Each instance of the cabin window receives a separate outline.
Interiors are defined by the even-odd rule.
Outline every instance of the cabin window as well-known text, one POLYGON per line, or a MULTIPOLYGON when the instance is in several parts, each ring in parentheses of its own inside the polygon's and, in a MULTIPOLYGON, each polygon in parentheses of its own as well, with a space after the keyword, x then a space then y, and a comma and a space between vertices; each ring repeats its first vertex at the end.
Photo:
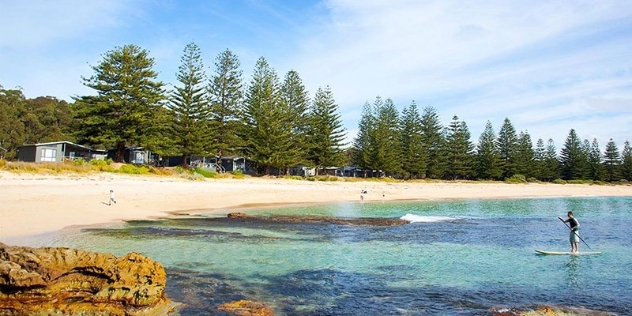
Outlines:
POLYGON ((42 153, 41 160, 43 162, 55 162, 56 160, 56 149, 42 149, 42 153))

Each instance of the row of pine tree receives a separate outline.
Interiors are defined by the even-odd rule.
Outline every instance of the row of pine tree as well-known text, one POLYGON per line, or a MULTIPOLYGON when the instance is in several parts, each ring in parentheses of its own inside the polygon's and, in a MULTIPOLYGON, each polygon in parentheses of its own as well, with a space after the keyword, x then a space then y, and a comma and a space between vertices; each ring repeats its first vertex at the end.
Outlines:
POLYGON ((207 77, 200 50, 194 42, 185 47, 176 76, 178 83, 168 91, 165 83, 159 81, 154 62, 147 51, 135 45, 126 45, 107 52, 99 64, 92 67, 94 75, 82 78, 84 85, 94 90, 96 94, 76 97, 71 104, 49 97, 27 100, 20 90, 0 90, 0 107, 4 124, 0 132, 0 140, 7 158, 15 158, 17 149, 21 144, 63 140, 68 140, 98 148, 116 148, 115 161, 123 161, 124 149, 129 146, 142 146, 164 156, 181 156, 186 167, 187 158, 193 155, 220 158, 229 155, 244 155, 257 162, 265 173, 287 173, 290 167, 301 164, 316 167, 340 165, 345 164, 344 147, 345 130, 331 90, 328 86, 318 88, 311 99, 297 71, 289 71, 282 80, 262 56, 257 62, 249 85, 245 85, 238 57, 229 50, 223 51, 216 57, 212 75, 207 77))
POLYGON ((402 178, 465 179, 503 180, 513 178, 518 181, 537 180, 541 181, 568 180, 618 181, 624 179, 632 182, 632 148, 627 140, 621 152, 611 138, 602 152, 596 139, 582 141, 572 128, 559 154, 552 138, 545 142, 539 138, 534 147, 528 131, 518 133, 507 117, 497 135, 489 120, 476 145, 472 140, 467 124, 455 115, 447 126, 442 125, 436 108, 426 106, 421 113, 414 101, 399 114, 392 100, 377 97, 373 103, 364 105, 358 133, 350 153, 352 163, 362 169, 379 170, 382 174, 402 178))
POLYGON ((534 147, 527 131, 518 133, 507 118, 497 134, 489 121, 477 144, 473 143, 466 123, 455 116, 447 126, 443 125, 435 108, 426 106, 421 113, 414 102, 399 114, 392 100, 377 97, 373 103, 364 105, 358 133, 351 144, 344 144, 345 134, 338 106, 329 87, 319 88, 311 99, 297 71, 289 71, 282 80, 263 57, 258 60, 249 83, 243 81, 239 58, 229 50, 222 51, 215 59, 211 75, 207 76, 199 47, 193 42, 185 47, 176 76, 178 82, 170 89, 157 79, 154 61, 147 51, 135 45, 117 47, 103 55, 92 76, 82 78, 84 85, 94 90, 96 94, 76 97, 71 103, 51 97, 25 98, 20 89, 0 89, 0 157, 14 160, 19 145, 62 140, 68 140, 98 148, 117 148, 116 161, 122 161, 124 148, 132 145, 145 147, 164 156, 211 156, 244 155, 257 162, 263 173, 287 173, 290 167, 300 164, 316 167, 351 165, 383 175, 401 178, 464 179, 487 179, 500 180, 515 177, 551 181, 556 179, 609 181, 632 180, 632 150, 627 140, 621 152, 611 139, 602 153, 596 140, 580 140, 572 129, 559 153, 552 140, 539 139, 534 147))

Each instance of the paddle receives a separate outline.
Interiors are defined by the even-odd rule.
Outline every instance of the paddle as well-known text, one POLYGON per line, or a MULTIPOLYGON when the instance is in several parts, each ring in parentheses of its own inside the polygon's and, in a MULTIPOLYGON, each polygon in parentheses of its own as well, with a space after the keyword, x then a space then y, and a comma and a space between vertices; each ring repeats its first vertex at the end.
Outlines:
MULTIPOLYGON (((591 250, 592 250, 588 244, 574 231, 573 232, 587 247, 591 250)), ((572 228, 560 217, 557 218, 565 224, 565 226, 566 226, 570 229, 572 228)))

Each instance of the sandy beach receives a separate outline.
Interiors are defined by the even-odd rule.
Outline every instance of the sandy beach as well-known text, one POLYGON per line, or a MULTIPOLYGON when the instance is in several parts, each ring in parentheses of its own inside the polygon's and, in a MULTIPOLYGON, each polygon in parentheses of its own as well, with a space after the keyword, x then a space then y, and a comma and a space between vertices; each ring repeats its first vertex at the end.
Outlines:
POLYGON ((632 187, 620 185, 534 184, 507 184, 499 182, 399 182, 395 183, 368 181, 352 182, 317 182, 293 180, 260 178, 232 179, 211 179, 196 181, 176 177, 119 175, 110 173, 95 173, 87 175, 43 175, 0 172, 0 242, 10 238, 14 245, 20 238, 60 230, 67 227, 92 225, 132 219, 147 219, 171 216, 178 213, 190 214, 204 212, 227 213, 239 208, 277 204, 351 202, 360 203, 360 192, 365 189, 364 204, 379 201, 415 200, 508 198, 580 196, 632 196, 632 187), (114 191, 117 204, 107 205, 110 189, 114 191))

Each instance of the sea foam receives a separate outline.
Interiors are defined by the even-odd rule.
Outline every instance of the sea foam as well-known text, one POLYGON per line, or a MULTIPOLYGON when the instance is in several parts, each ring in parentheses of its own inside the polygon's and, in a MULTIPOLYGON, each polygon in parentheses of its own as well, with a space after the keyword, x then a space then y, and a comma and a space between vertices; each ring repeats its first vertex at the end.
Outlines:
POLYGON ((423 216, 412 214, 407 214, 403 216, 400 219, 411 222, 411 223, 424 222, 438 222, 445 221, 454 220, 455 218, 443 216, 423 216))

